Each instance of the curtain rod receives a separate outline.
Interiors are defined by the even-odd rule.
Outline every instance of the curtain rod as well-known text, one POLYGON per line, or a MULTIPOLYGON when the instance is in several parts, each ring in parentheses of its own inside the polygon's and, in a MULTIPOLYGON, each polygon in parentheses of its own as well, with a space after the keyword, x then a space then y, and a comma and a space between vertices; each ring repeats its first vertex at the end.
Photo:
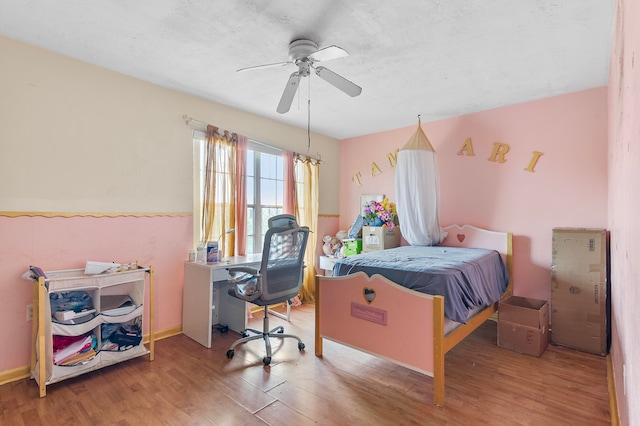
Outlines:
MULTIPOLYGON (((182 117, 186 125, 189 125, 192 121, 208 127, 209 123, 199 120, 195 119, 191 117, 186 114, 185 113, 182 117)), ((323 162, 319 153, 318 153, 316 157, 310 155, 293 152, 296 155, 307 157, 322 164, 323 162)), ((265 143, 251 139, 251 141, 257 144, 270 148, 279 150, 284 151, 284 149, 277 147, 275 147, 265 143)))
POLYGON ((186 114, 182 116, 182 117, 185 122, 186 125, 188 125, 192 122, 195 122, 206 126, 210 124, 203 121, 194 119, 186 114))

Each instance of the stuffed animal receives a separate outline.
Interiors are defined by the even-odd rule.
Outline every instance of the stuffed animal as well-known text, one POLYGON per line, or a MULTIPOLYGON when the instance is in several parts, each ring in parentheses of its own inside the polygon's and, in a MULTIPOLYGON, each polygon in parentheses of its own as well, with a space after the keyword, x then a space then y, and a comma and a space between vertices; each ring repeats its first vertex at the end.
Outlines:
POLYGON ((331 257, 335 257, 342 247, 342 243, 337 237, 333 237, 329 235, 325 235, 323 238, 324 243, 322 248, 325 255, 331 257))
POLYGON ((342 242, 336 237, 332 237, 331 244, 331 248, 333 256, 334 255, 339 251, 342 246, 342 242))
POLYGON ((332 256, 332 248, 331 244, 332 238, 330 235, 325 235, 323 238, 323 243, 324 241, 323 247, 323 251, 326 256, 332 256))

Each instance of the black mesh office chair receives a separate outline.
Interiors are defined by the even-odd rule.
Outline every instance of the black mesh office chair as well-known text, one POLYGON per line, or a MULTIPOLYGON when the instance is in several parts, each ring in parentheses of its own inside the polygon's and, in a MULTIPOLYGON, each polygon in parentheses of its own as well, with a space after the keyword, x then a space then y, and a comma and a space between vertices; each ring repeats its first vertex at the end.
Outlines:
POLYGON ((235 341, 227 352, 227 357, 232 359, 237 345, 253 340, 264 339, 266 347, 266 355, 263 359, 265 366, 270 364, 272 355, 270 337, 285 338, 295 338, 298 342, 298 349, 302 350, 306 347, 299 337, 289 334, 284 334, 284 328, 280 326, 269 330, 268 306, 279 303, 288 301, 298 295, 303 281, 304 257, 309 231, 308 227, 300 227, 293 215, 278 215, 269 219, 268 224, 269 228, 265 235, 260 271, 250 267, 229 267, 230 281, 233 285, 229 290, 229 294, 238 298, 264 307, 263 331, 248 328, 242 331, 242 338, 235 341), (256 335, 249 335, 250 331, 256 335))

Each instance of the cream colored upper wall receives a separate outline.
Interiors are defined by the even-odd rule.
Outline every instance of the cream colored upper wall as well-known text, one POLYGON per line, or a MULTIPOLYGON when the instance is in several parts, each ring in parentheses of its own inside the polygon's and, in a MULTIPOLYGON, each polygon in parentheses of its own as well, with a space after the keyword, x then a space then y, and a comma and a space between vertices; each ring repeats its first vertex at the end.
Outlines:
MULTIPOLYGON (((192 212, 192 129, 181 119, 184 114, 277 147, 303 153, 307 153, 307 134, 305 129, 299 129, 199 98, 174 91, 0 36, 0 94, 0 211, 113 212, 192 212)), ((336 139, 312 133, 310 154, 319 154, 324 161, 320 175, 320 214, 338 213, 338 182, 339 144, 336 139)))

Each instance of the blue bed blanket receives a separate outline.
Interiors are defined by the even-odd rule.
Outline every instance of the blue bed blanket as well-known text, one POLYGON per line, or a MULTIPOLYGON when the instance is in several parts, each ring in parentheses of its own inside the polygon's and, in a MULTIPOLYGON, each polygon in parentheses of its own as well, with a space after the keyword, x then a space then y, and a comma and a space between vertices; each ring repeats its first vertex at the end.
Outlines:
POLYGON ((488 306, 498 301, 508 286, 509 278, 503 259, 497 251, 488 249, 435 246, 404 246, 396 248, 360 254, 341 259, 335 263, 333 271, 334 276, 343 276, 362 271, 369 275, 379 274, 396 283, 413 290, 434 295, 441 295, 445 297, 445 317, 457 322, 465 324, 470 310, 478 306, 488 306))

